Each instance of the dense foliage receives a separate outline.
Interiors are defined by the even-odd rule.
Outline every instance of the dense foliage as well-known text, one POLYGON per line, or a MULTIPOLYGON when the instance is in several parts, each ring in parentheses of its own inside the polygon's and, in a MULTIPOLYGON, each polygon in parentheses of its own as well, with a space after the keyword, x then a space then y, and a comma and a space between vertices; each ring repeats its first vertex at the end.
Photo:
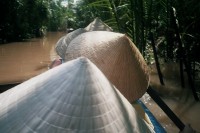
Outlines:
MULTIPOLYGON (((189 44, 188 49, 199 47, 199 37, 200 33, 198 31, 199 27, 198 25, 200 18, 200 4, 194 0, 189 2, 185 0, 186 1, 175 0, 177 1, 167 0, 122 0, 118 1, 114 0, 83 0, 85 1, 80 1, 76 7, 76 21, 79 27, 83 27, 86 25, 96 17, 99 17, 116 31, 122 32, 127 34, 135 43, 143 54, 148 54, 148 44, 149 36, 150 32, 153 32, 159 48, 160 55, 168 60, 176 60, 176 56, 178 48, 177 43, 175 27, 175 23, 171 21, 173 21, 173 15, 172 6, 177 12, 177 18, 176 18, 179 22, 179 32, 185 45, 189 44)), ((200 57, 197 54, 196 57, 200 57)))
POLYGON ((159 55, 167 60, 176 60, 178 56, 178 47, 174 22, 172 21, 173 13, 171 9, 173 6, 177 13, 177 19, 179 22, 179 32, 186 51, 187 56, 193 58, 190 60, 197 60, 199 63, 200 57, 198 53, 200 37, 199 29, 200 15, 200 3, 195 0, 188 1, 184 0, 142 0, 85 0, 83 1, 79 0, 75 5, 73 0, 68 0, 68 7, 61 6, 62 0, 11 0, 2 1, 0 3, 1 8, 0 14, 1 18, 0 25, 0 42, 19 40, 32 37, 39 36, 47 29, 50 31, 55 31, 68 28, 77 28, 84 27, 94 19, 94 18, 99 17, 116 31, 124 33, 128 35, 138 47, 145 57, 149 60, 151 59, 151 47, 149 43, 149 36, 150 32, 153 32, 156 42, 159 54, 159 55))
POLYGON ((4 42, 20 40, 28 38, 41 36, 45 31, 48 27, 48 30, 52 31, 56 31, 61 27, 64 22, 66 14, 65 13, 64 7, 61 6, 61 0, 56 2, 51 0, 1 0, 0 3, 0 15, 1 19, 0 24, 0 43, 4 43, 4 42))

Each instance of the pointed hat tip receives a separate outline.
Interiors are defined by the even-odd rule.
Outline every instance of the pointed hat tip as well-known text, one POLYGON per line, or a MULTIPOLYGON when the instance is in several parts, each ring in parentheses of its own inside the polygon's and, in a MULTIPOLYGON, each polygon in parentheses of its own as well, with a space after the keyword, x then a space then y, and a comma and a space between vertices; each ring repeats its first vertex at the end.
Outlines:
POLYGON ((76 59, 82 62, 89 62, 91 61, 87 58, 83 56, 80 57, 76 59))

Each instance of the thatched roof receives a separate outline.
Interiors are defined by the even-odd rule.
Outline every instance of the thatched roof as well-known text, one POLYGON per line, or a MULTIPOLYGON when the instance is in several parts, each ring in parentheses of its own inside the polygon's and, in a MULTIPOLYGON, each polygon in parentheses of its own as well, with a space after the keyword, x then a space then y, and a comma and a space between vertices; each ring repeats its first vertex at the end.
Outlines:
POLYGON ((107 132, 114 133, 121 132, 128 133, 139 132, 144 133, 153 132, 141 118, 137 114, 132 106, 108 80, 98 68, 86 58, 78 58, 78 59, 68 62, 48 71, 17 86, 1 94, 0 97, 1 104, 0 109, 0 132, 5 133, 17 132, 24 133, 30 132, 45 133, 70 133, 74 132, 89 133, 103 133, 107 132))

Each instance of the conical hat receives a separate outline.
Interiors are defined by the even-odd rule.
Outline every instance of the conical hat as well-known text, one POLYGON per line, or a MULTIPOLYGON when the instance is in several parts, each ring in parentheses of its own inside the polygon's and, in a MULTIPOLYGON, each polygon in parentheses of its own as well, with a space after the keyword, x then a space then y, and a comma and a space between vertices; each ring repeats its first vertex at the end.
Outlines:
POLYGON ((59 39, 55 47, 57 54, 62 58, 64 58, 65 53, 67 48, 69 44, 74 38, 83 33, 87 31, 86 30, 82 28, 80 28, 76 30, 72 32, 71 32, 59 39))
POLYGON ((65 53, 67 48, 69 44, 74 38, 83 33, 91 31, 112 31, 112 30, 109 26, 104 23, 98 18, 97 18, 92 22, 85 28, 80 28, 72 32, 71 32, 64 36, 60 39, 59 40, 56 45, 55 48, 58 55, 62 58, 64 58, 65 53))
POLYGON ((95 19, 94 20, 94 21, 89 24, 85 29, 88 31, 113 31, 112 28, 111 28, 103 22, 102 23, 101 19, 97 18, 95 19))
POLYGON ((147 66, 142 56, 139 51, 136 47, 126 35, 118 33, 103 31, 95 31, 91 32, 84 33, 80 35, 71 42, 68 47, 66 53, 64 60, 68 61, 76 58, 82 56, 86 57, 92 61, 107 77, 120 91, 130 102, 132 102, 141 97, 146 91, 148 86, 149 80, 149 75, 147 66))
POLYGON ((142 133, 153 132, 151 128, 139 117, 132 106, 106 78, 100 70, 86 58, 80 58, 61 65, 27 81, 16 87, 1 94, 0 97, 1 104, 0 109, 0 132, 3 133, 17 132, 22 133, 32 132, 43 133, 70 133, 74 132, 89 133, 103 133, 107 132, 114 133, 122 132, 127 133, 140 132, 142 133))

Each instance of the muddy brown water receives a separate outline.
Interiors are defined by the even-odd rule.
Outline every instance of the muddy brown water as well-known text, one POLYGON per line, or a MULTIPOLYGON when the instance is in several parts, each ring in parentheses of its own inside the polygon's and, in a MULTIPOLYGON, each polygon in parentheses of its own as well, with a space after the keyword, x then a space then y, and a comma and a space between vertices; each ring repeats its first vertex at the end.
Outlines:
MULTIPOLYGON (((37 38, 31 39, 25 42, 16 42, 5 44, 0 44, 0 91, 2 88, 2 92, 6 87, 12 87, 17 84, 27 80, 48 70, 48 66, 50 65, 51 61, 59 57, 56 53, 54 48, 56 43, 65 33, 59 32, 50 32, 52 33, 47 33, 46 37, 41 38, 37 38)), ((190 91, 187 89, 182 90, 179 84, 178 78, 176 77, 170 80, 164 79, 168 81, 167 82, 165 87, 161 86, 159 83, 158 77, 154 67, 152 67, 153 71, 151 75, 151 85, 164 96, 163 99, 167 104, 184 123, 189 123, 196 131, 200 131, 200 125, 199 127, 200 119, 200 102, 195 102, 190 91)), ((179 132, 178 128, 172 122, 150 97, 147 93, 141 99, 144 103, 150 110, 152 113, 165 129, 168 133, 174 133, 179 132)), ((164 75, 168 75, 168 77, 173 77, 175 72, 170 69, 170 72, 165 72, 164 75)), ((173 66, 167 68, 174 68, 174 64, 173 66)))
POLYGON ((16 42, 5 44, 1 44, 0 47, 0 85, 7 84, 20 83, 29 79, 48 70, 48 67, 52 60, 57 57, 56 53, 55 52, 54 47, 59 38, 63 36, 66 33, 60 32, 49 32, 45 37, 41 38, 36 38, 28 40, 24 42, 16 42))
MULTIPOLYGON (((162 99, 179 118, 184 124, 190 124, 193 129, 198 133, 200 133, 200 114, 199 116, 200 110, 200 102, 195 101, 193 94, 189 85, 188 85, 186 72, 185 74, 184 72, 185 82, 186 85, 185 88, 182 88, 181 85, 179 70, 179 64, 171 62, 167 62, 169 63, 166 63, 161 66, 161 70, 164 77, 165 86, 161 85, 159 81, 158 75, 156 69, 155 64, 149 67, 151 71, 150 80, 150 84, 160 95, 162 99)), ((164 112, 158 106, 148 94, 144 94, 142 98, 141 99, 145 105, 146 105, 156 118, 161 124, 168 133, 177 133, 180 131, 164 112)))

